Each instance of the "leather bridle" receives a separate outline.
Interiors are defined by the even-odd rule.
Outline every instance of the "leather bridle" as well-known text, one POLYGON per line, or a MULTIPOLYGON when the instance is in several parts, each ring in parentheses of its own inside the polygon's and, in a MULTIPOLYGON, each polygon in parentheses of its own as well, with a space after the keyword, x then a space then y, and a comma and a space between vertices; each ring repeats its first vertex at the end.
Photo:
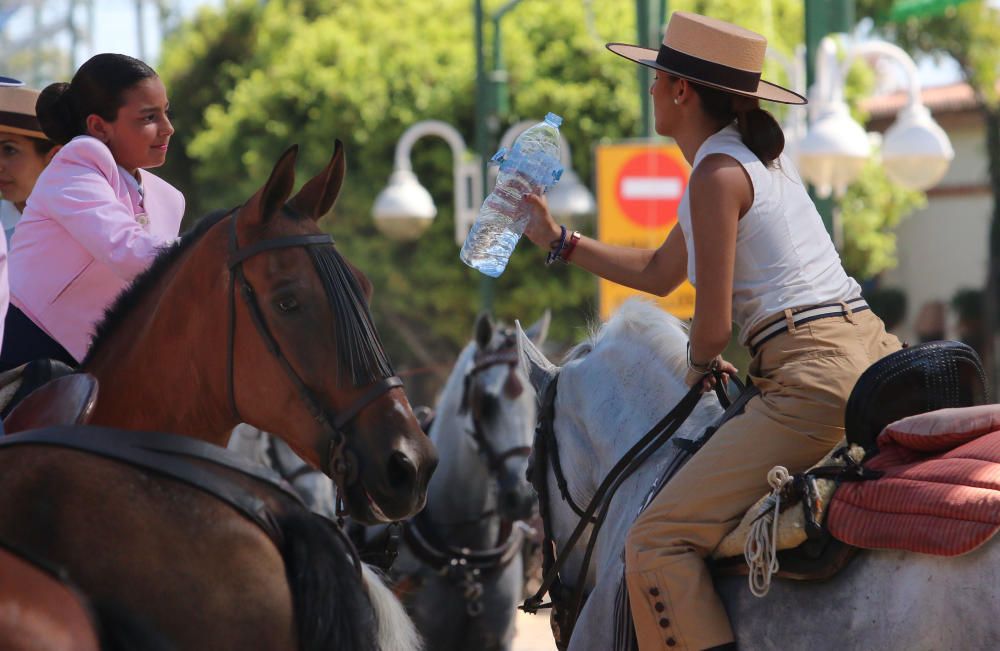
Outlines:
MULTIPOLYGON (((334 239, 329 234, 308 234, 280 237, 256 242, 241 248, 238 241, 237 228, 238 207, 230 211, 231 221, 228 257, 228 267, 230 271, 229 326, 227 353, 228 392, 231 410, 239 421, 243 422, 235 397, 234 354, 236 327, 236 290, 238 286, 256 330, 271 354, 279 363, 311 415, 321 427, 328 440, 324 446, 326 454, 320 457, 320 469, 338 484, 341 492, 358 479, 358 458, 348 445, 345 428, 353 419, 374 401, 390 390, 402 387, 402 380, 396 375, 383 378, 374 383, 349 407, 338 414, 328 410, 295 370, 267 325, 252 286, 246 278, 242 266, 247 259, 268 251, 297 247, 334 246, 334 239)), ((296 216, 295 212, 285 204, 281 210, 290 216, 296 216)))
MULTIPOLYGON (((497 546, 484 549, 474 549, 453 546, 436 531, 438 523, 432 522, 429 509, 425 509, 403 524, 403 537, 412 553, 427 566, 448 579, 461 590, 466 603, 466 615, 475 618, 484 612, 484 580, 504 570, 520 552, 526 538, 524 523, 502 519, 497 546)), ((469 411, 473 427, 467 433, 476 444, 485 461, 492 478, 496 479, 507 459, 518 456, 528 457, 533 449, 529 446, 516 446, 499 453, 485 433, 477 400, 476 377, 484 371, 497 365, 507 365, 511 374, 515 373, 519 360, 514 332, 510 332, 495 351, 478 350, 473 360, 473 365, 465 374, 459 413, 469 411)), ((469 520, 446 523, 450 526, 480 525, 484 521, 499 514, 494 507, 469 520)), ((504 386, 509 398, 515 398, 523 389, 512 374, 504 386)))
MULTIPOLYGON (((513 333, 510 333, 500 347, 490 353, 484 350, 477 351, 473 365, 465 375, 463 395, 459 412, 469 411, 473 428, 467 432, 485 458, 488 468, 494 477, 501 472, 504 463, 511 457, 529 457, 532 451, 531 446, 515 446, 499 453, 486 435, 482 422, 482 415, 478 405, 474 404, 477 393, 475 382, 478 375, 489 368, 500 365, 507 365, 512 376, 519 363, 519 358, 513 333)), ((508 379, 505 390, 510 398, 516 398, 523 389, 514 376, 508 379)))

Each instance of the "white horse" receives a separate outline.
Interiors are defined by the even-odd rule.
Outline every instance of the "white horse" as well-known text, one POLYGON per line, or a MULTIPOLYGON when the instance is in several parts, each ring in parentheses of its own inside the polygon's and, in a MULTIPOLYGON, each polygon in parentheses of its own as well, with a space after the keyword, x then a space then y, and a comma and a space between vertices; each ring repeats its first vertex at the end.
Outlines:
MULTIPOLYGON (((429 648, 438 651, 474 649, 478 651, 509 649, 515 632, 515 610, 522 597, 524 582, 521 521, 531 517, 535 506, 534 494, 526 479, 526 468, 536 421, 536 402, 530 383, 519 362, 515 330, 495 327, 486 316, 478 317, 473 340, 462 351, 437 402, 429 434, 441 458, 429 485, 426 508, 406 525, 409 529, 391 571, 404 593, 405 602, 429 648), (473 572, 474 561, 441 571, 440 567, 449 558, 458 559, 463 548, 472 552, 483 566, 478 575, 473 572)), ((539 346, 546 336, 550 319, 548 312, 523 335, 539 346)))
MULTIPOLYGON (((993 541, 958 559, 895 551, 865 551, 831 579, 822 583, 775 581, 764 599, 751 596, 745 578, 727 576, 716 581, 742 649, 878 650, 1000 649, 1000 545, 993 541)), ((585 506, 607 472, 625 452, 683 397, 687 333, 684 324, 651 304, 633 298, 587 341, 570 351, 561 368, 554 365, 524 336, 519 336, 521 355, 539 397, 558 374, 554 427, 561 463, 573 501, 585 506)), ((680 451, 668 443, 618 489, 587 572, 586 588, 589 593, 568 648, 607 651, 613 648, 615 601, 623 576, 624 539, 659 471, 680 451)), ((706 395, 675 437, 693 439, 722 413, 714 395, 706 395)), ((565 541, 577 523, 577 516, 553 489, 549 501, 552 533, 557 542, 565 541)), ((571 582, 578 575, 585 539, 570 553, 562 577, 571 582)), ((556 486, 550 463, 549 487, 556 486)))

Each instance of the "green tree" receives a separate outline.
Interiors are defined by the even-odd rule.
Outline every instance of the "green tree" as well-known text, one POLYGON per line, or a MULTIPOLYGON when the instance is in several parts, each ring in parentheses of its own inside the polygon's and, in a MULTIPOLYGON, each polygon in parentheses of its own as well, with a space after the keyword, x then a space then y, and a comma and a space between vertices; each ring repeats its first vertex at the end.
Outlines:
MULTIPOLYGON (((449 148, 437 139, 422 140, 413 151, 413 167, 439 207, 439 217, 421 240, 401 245, 377 233, 369 213, 376 194, 388 181, 396 141, 407 127, 422 119, 439 119, 454 125, 472 146, 475 114, 473 18, 469 0, 271 0, 229 0, 221 10, 203 10, 168 39, 159 69, 172 97, 178 131, 164 174, 189 197, 189 222, 210 210, 229 207, 243 200, 262 183, 279 153, 294 141, 300 144, 299 170, 303 177, 321 167, 337 137, 346 143, 349 176, 333 215, 323 222, 347 256, 361 266, 377 288, 372 306, 394 360, 403 368, 436 363, 445 367, 469 336, 478 299, 479 274, 459 263, 452 236, 452 162, 449 148)), ((508 70, 511 108, 501 127, 553 111, 565 117, 563 133, 572 145, 574 167, 584 181, 593 177, 592 149, 598 143, 636 136, 639 126, 639 97, 634 66, 605 51, 606 41, 635 41, 635 4, 629 0, 559 3, 524 0, 503 21, 504 67, 508 70)), ((596 310, 596 283, 592 276, 574 267, 542 267, 542 253, 523 243, 496 287, 495 311, 502 319, 532 321, 547 307, 554 311, 552 336, 563 344, 579 340, 596 310)), ((802 3, 794 0, 757 3, 744 0, 679 0, 669 3, 672 10, 691 10, 731 20, 771 36, 771 46, 789 56, 803 35, 802 3)), ((785 70, 769 59, 766 75, 786 84, 785 70)), ((488 14, 505 3, 495 0, 486 4, 488 14)))

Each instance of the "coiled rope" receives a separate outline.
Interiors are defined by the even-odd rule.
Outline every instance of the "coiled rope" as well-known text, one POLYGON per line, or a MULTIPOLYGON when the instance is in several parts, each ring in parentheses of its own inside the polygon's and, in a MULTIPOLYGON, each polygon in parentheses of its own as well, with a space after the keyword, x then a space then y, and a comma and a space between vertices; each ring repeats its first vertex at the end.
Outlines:
POLYGON ((749 533, 744 548, 744 555, 749 568, 748 581, 751 593, 758 597, 764 597, 769 591, 772 575, 778 571, 779 565, 777 558, 777 540, 778 518, 780 511, 780 491, 792 478, 787 469, 782 466, 776 466, 768 472, 767 479, 773 493, 763 503, 760 514, 751 524, 749 533))

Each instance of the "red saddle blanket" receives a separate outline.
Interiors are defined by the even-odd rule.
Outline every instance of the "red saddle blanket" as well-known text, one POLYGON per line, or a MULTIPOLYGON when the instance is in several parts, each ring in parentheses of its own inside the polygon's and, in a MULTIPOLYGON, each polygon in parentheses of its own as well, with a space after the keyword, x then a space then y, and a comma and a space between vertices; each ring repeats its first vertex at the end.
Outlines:
POLYGON ((863 464, 868 468, 885 472, 880 479, 843 483, 834 494, 827 515, 827 525, 833 537, 857 547, 898 549, 931 554, 951 556, 969 552, 985 542, 1000 528, 1000 405, 983 405, 975 407, 939 410, 902 419, 887 426, 877 438, 879 453, 863 464))

